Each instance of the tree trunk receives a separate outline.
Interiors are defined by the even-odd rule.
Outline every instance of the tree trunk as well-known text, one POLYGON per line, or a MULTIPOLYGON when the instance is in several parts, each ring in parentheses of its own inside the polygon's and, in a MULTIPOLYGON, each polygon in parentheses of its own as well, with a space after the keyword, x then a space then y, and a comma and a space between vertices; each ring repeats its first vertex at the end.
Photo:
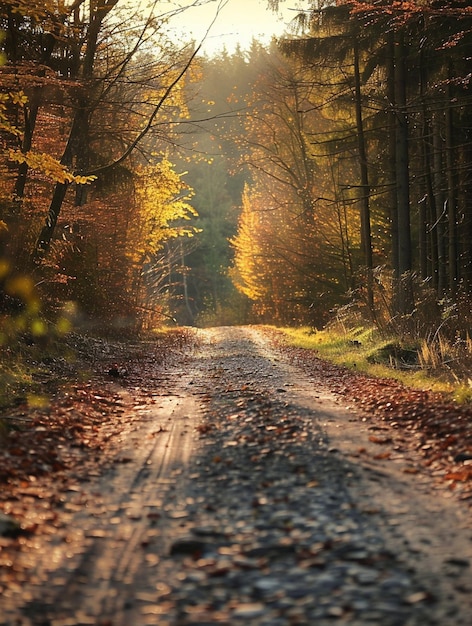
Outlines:
MULTIPOLYGON (((458 285, 457 260, 457 229, 456 225, 457 217, 457 208, 455 176, 454 141, 452 103, 453 96, 451 83, 448 84, 448 101, 446 106, 445 117, 446 162, 447 180, 447 205, 448 227, 448 266, 449 290, 453 295, 457 290, 458 285)), ((452 71, 450 66, 449 71, 449 79, 451 79, 452 71)))
POLYGON ((355 104, 358 150, 360 173, 361 207, 360 213, 361 223, 361 242, 367 274, 367 298, 369 313, 374 320, 375 318, 375 313, 373 289, 373 280, 372 276, 373 264, 370 210, 370 191, 368 171, 367 154, 366 144, 362 112, 361 87, 360 67, 359 66, 359 48, 357 42, 354 42, 354 68, 355 90, 355 104))
MULTIPOLYGON (((65 197, 70 183, 56 183, 53 195, 45 222, 42 228, 31 257, 32 263, 37 265, 41 260, 49 251, 51 242, 65 197)), ((71 127, 68 141, 60 163, 69 168, 71 167, 81 141, 81 136, 84 131, 84 117, 88 118, 88 112, 85 107, 80 107, 77 112, 71 127)))
MULTIPOLYGON (((39 103, 36 96, 30 104, 29 108, 25 113, 25 119, 24 132, 21 150, 24 155, 31 150, 33 137, 37 116, 39 109, 39 103)), ((23 198, 27 179, 28 169, 28 163, 22 163, 19 165, 17 178, 15 183, 14 194, 16 200, 19 200, 23 198)))
POLYGON ((408 118, 407 114, 405 57, 406 51, 403 34, 399 33, 395 48, 395 88, 396 138, 395 153, 398 229, 398 249, 399 297, 398 302, 400 315, 409 315, 413 310, 414 306, 411 280, 412 256, 410 214, 409 176, 408 133, 408 118))
POLYGON ((443 117, 441 113, 437 113, 434 119, 433 152, 435 189, 435 201, 434 206, 438 212, 433 216, 432 225, 432 233, 434 244, 433 253, 433 257, 435 264, 435 271, 433 275, 436 279, 435 282, 439 299, 444 296, 446 289, 446 274, 445 270, 446 264, 446 237, 444 221, 444 209, 446 201, 444 193, 444 185, 445 187, 443 172, 444 168, 443 161, 443 143, 442 134, 444 129, 442 123, 443 117))
POLYGON ((386 67, 388 107, 387 114, 388 138, 387 180, 388 188, 388 216, 390 220, 391 242, 391 263, 395 278, 399 277, 399 267, 398 254, 399 250, 398 237, 397 191, 396 186, 396 124, 395 101, 395 74, 394 51, 394 43, 393 32, 387 33, 387 62, 386 67))
MULTIPOLYGON (((435 204, 435 200, 433 184, 432 157, 432 130, 430 114, 427 104, 426 91, 428 66, 422 49, 420 55, 420 86, 422 125, 421 148, 424 182, 424 199, 420 204, 419 237, 420 270, 422 279, 425 280, 431 277, 433 273, 433 262, 434 256, 431 243, 431 238, 428 237, 429 226, 435 223, 437 211, 435 204)), ((437 258, 437 245, 436 248, 436 260, 437 258)))
MULTIPOLYGON (((99 33, 104 19, 117 3, 117 0, 90 0, 90 21, 87 35, 81 75, 85 85, 84 92, 81 97, 71 128, 69 138, 61 160, 62 164, 69 168, 73 165, 75 159, 87 159, 89 145, 85 146, 85 141, 88 136, 91 97, 87 90, 87 83, 93 75, 93 68, 97 50, 99 33)), ((32 262, 37 265, 44 256, 48 252, 68 186, 69 185, 57 182, 46 220, 38 238, 32 254, 32 262)))
POLYGON ((38 264, 43 257, 47 254, 50 248, 51 241, 57 222, 60 211, 69 185, 66 183, 58 183, 55 187, 48 214, 42 229, 38 238, 36 244, 32 257, 32 264, 38 264))
MULTIPOLYGON (((460 177, 458 186, 461 210, 460 215, 460 228, 458 233, 460 248, 458 255, 459 259, 459 276, 463 293, 468 297, 472 292, 472 182, 471 168, 472 160, 472 131, 467 130, 463 139, 459 159, 460 177)), ((472 126, 469 116, 469 123, 465 125, 470 129, 472 126)))

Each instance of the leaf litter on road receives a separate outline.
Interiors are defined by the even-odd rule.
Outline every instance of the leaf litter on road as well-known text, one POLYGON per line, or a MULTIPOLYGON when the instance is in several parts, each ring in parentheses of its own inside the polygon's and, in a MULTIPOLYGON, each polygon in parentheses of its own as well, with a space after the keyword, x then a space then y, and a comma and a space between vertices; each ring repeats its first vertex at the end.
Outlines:
MULTIPOLYGON (((0 563, 0 590, 13 584, 20 584, 30 576, 34 562, 36 545, 41 537, 53 536, 67 525, 72 514, 83 511, 88 502, 82 498, 83 485, 101 474, 112 463, 126 463, 131 461, 118 452, 135 422, 140 420, 139 410, 148 407, 153 401, 143 382, 153 387, 165 387, 166 374, 163 370, 164 364, 171 362, 170 350, 175 349, 174 360, 182 351, 186 341, 172 333, 166 343, 114 344, 112 349, 107 341, 93 340, 94 373, 88 382, 73 382, 58 389, 43 407, 30 407, 25 404, 12 407, 0 419, 8 418, 8 429, 2 431, 0 457, 0 563), (117 357, 117 351, 121 362, 127 363, 126 374, 119 380, 109 374, 109 361, 117 357)), ((75 532, 71 529, 63 534, 65 542, 75 532)), ((99 507, 95 506, 93 515, 101 515, 99 507)), ((79 360, 77 367, 90 365, 79 360)), ((92 339, 84 339, 85 349, 92 339)), ((165 427, 161 425, 158 431, 164 431, 165 427)), ((189 336, 188 344, 194 340, 189 336)))
MULTIPOLYGON (((25 525, 17 536, 0 540, 5 567, 0 583, 4 590, 29 582, 34 571, 35 548, 42 535, 56 536, 87 553, 87 540, 105 546, 114 535, 123 546, 123 561, 107 583, 121 590, 124 599, 103 597, 101 607, 111 604, 116 609, 73 609, 68 618, 115 624, 196 624, 206 620, 212 623, 292 624, 301 623, 365 623, 364 618, 384 625, 425 624, 434 612, 430 606, 443 601, 428 580, 422 585, 414 569, 405 572, 402 555, 387 547, 376 524, 383 507, 348 497, 349 481, 354 481, 355 465, 342 460, 313 417, 324 410, 307 411, 292 401, 278 364, 270 378, 264 368, 275 366, 256 350, 251 342, 267 343, 256 331, 233 330, 208 331, 211 341, 205 348, 205 365, 196 358, 180 369, 181 397, 191 392, 206 408, 205 419, 195 426, 202 447, 191 464, 184 498, 173 499, 174 478, 168 477, 168 499, 160 491, 165 485, 153 486, 159 496, 118 507, 93 486, 112 464, 119 472, 132 469, 134 456, 124 452, 133 433, 152 406, 165 403, 166 389, 174 384, 171 365, 167 372, 155 367, 155 359, 141 355, 135 367, 126 360, 126 377, 76 387, 78 399, 68 399, 63 409, 58 398, 48 411, 37 411, 39 434, 56 412, 71 419, 67 437, 59 428, 53 436, 65 447, 57 457, 62 464, 43 472, 41 453, 30 457, 39 460, 37 472, 20 465, 22 475, 9 481, 1 504, 25 525), (86 511, 97 520, 84 534, 74 523, 86 511), (146 575, 128 568, 133 559, 145 565, 146 575), (126 546, 140 527, 134 550, 126 546), (120 567, 131 582, 123 588, 120 567), (167 551, 160 543, 168 536, 167 551), (127 459, 127 463, 109 463, 117 459, 127 459)), ((386 425, 394 431, 371 430, 378 462, 389 462, 388 448, 407 456, 412 445, 428 460, 434 454, 448 454, 454 438, 442 450, 436 446, 436 433, 424 434, 399 415, 399 394, 394 392, 395 416, 386 425)), ((329 366, 303 354, 310 376, 328 381, 348 403, 354 402, 366 381, 351 384, 345 372, 331 371, 329 366)), ((375 383, 369 383, 366 399, 391 414, 391 385, 379 381, 379 389, 387 388, 379 406, 375 403, 375 383)), ((51 574, 57 587, 71 585, 73 572, 51 574)), ((59 592, 57 606, 31 604, 38 613, 59 610, 65 596, 59 592)), ((466 557, 462 566, 449 565, 454 571, 453 581, 469 563, 466 557)), ((170 422, 157 428, 162 436, 170 431, 170 422)), ((378 428, 386 421, 382 418, 368 423, 378 428)), ((40 436, 37 445, 49 445, 47 436, 40 436)), ((94 564, 83 560, 85 571, 94 564)), ((383 519, 395 529, 394 520, 383 519)))
POLYGON ((268 335, 280 351, 310 375, 320 378, 349 405, 354 406, 370 419, 378 419, 390 426, 394 437, 373 435, 369 438, 374 444, 391 445, 393 453, 400 446, 406 455, 409 449, 423 456, 423 467, 428 468, 438 478, 446 482, 449 489, 456 492, 460 499, 472 505, 472 406, 458 404, 447 399, 443 394, 410 388, 395 380, 375 378, 331 364, 317 357, 314 351, 288 346, 281 335, 270 331, 268 335))

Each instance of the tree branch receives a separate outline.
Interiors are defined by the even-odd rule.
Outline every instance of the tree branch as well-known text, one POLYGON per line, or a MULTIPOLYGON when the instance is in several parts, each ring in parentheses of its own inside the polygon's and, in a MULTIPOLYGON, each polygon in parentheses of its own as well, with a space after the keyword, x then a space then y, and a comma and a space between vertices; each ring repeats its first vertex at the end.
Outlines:
POLYGON ((85 173, 80 172, 80 175, 87 176, 95 176, 111 169, 121 164, 133 151, 150 130, 157 115, 165 102, 169 96, 188 70, 208 36, 211 29, 215 23, 219 14, 229 0, 220 0, 214 17, 201 40, 199 44, 195 49, 182 69, 167 88, 157 104, 144 127, 130 144, 119 158, 108 164, 91 170, 85 173))

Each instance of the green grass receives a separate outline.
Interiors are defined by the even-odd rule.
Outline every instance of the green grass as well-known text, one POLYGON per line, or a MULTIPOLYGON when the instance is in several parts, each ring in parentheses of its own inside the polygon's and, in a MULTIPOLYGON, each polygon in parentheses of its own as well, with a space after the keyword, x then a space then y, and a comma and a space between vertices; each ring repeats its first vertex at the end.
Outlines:
POLYGON ((25 392, 32 387, 32 377, 28 367, 24 364, 18 362, 14 363, 9 359, 0 357, 0 408, 10 405, 17 400, 21 400, 26 397, 25 392))
POLYGON ((43 351, 39 351, 36 347, 29 347, 25 349, 10 351, 3 346, 0 349, 0 410, 6 407, 24 404, 31 407, 44 406, 48 397, 44 394, 44 380, 52 378, 55 383, 59 383, 60 377, 47 366, 44 361, 45 356, 43 351))
POLYGON ((41 337, 35 340, 30 337, 18 336, 15 341, 0 346, 0 411, 10 407, 21 406, 32 408, 39 408, 47 406, 49 396, 57 391, 57 389, 71 382, 76 382, 87 377, 90 371, 90 365, 85 363, 78 351, 66 337, 41 337))
POLYGON ((400 346, 398 339, 392 337, 387 339, 371 328, 355 328, 347 332, 330 329, 318 331, 305 327, 301 328, 279 328, 291 345, 302 348, 315 351, 319 357, 338 365, 376 377, 395 379, 410 387, 435 391, 450 394, 459 402, 468 402, 472 400, 472 386, 466 381, 460 381, 454 382, 447 371, 439 369, 432 372, 419 364, 415 365, 398 360, 390 356, 394 352, 393 347, 403 348, 410 352, 415 352, 420 346, 400 346))

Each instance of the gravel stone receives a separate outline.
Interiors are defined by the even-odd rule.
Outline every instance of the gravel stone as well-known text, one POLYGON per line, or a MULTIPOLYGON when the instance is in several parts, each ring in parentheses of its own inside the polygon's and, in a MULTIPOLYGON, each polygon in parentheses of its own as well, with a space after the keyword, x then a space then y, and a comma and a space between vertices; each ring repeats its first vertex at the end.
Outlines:
MULTIPOLYGON (((243 622, 256 626, 288 626, 299 624, 366 626, 372 624, 387 626, 430 626, 449 610, 447 598, 443 597, 440 611, 434 601, 435 580, 427 581, 415 575, 415 568, 389 534, 389 518, 382 515, 382 503, 360 503, 352 486, 362 480, 355 466, 331 445, 316 414, 292 401, 283 367, 274 366, 269 377, 266 347, 253 343, 253 338, 236 331, 225 334, 223 344, 206 345, 209 368, 195 384, 201 388, 207 403, 206 420, 215 426, 203 434, 204 442, 187 488, 192 504, 188 505, 189 518, 195 522, 186 530, 213 542, 213 547, 232 555, 217 577, 205 568, 206 584, 199 578, 194 588, 174 586, 173 625, 187 624, 184 617, 190 600, 198 595, 200 603, 211 607, 218 598, 218 608, 229 613, 228 624, 243 622), (221 595, 221 585, 225 586, 226 594, 221 595), (224 528, 224 534, 212 531, 224 528)), ((199 565, 186 560, 181 564, 184 570, 193 569, 199 565)), ((447 626, 465 626, 467 619, 462 617, 447 626)))
MULTIPOLYGON (((98 482, 80 486, 83 499, 76 508, 78 516, 86 508, 100 511, 73 550, 69 539, 58 541, 43 562, 41 596, 30 586, 1 595, 0 614, 7 606, 14 619, 0 618, 0 626, 107 624, 115 626, 192 626, 245 624, 255 626, 471 626, 472 602, 470 524, 448 498, 439 498, 432 478, 401 471, 408 461, 395 462, 379 456, 378 446, 369 441, 369 422, 342 407, 342 400, 328 391, 323 368, 309 376, 270 345, 261 329, 247 327, 201 330, 202 344, 168 375, 176 382, 173 396, 150 398, 163 405, 149 411, 149 429, 128 432, 129 454, 137 463, 122 463, 98 482), (61 546, 68 551, 62 569, 55 571, 51 562, 61 546), (98 497, 108 504, 110 516, 118 522, 107 525, 98 497), (67 580, 49 591, 49 581, 67 580), (155 430, 158 415, 165 427, 155 430)), ((76 519, 83 525, 91 516, 76 519)))

